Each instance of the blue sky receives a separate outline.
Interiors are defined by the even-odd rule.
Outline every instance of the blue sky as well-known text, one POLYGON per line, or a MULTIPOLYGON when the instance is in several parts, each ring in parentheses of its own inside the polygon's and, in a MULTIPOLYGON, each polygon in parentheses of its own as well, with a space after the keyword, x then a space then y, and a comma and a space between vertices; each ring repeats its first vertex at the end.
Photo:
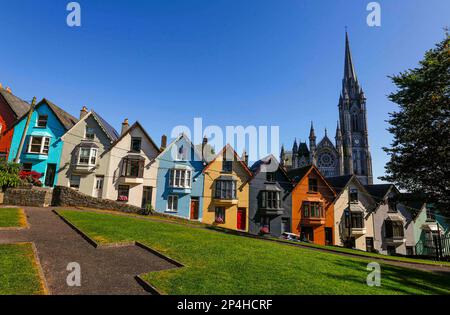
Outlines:
POLYGON ((145 0, 124 1, 81 0, 82 14, 82 28, 69 28, 66 24, 66 0, 0 0, 0 19, 2 43, 0 53, 0 82, 5 86, 10 86, 15 94, 29 101, 34 96, 48 98, 76 116, 83 105, 93 108, 119 129, 124 118, 139 120, 158 144, 162 134, 169 134, 176 125, 192 126, 194 117, 202 117, 204 125, 279 125, 281 142, 290 147, 295 137, 305 141, 308 135, 310 121, 314 120, 318 137, 322 137, 327 126, 333 136, 338 116, 337 106, 343 73, 344 53, 344 28, 348 27, 357 74, 368 99, 369 130, 375 177, 382 176, 387 157, 381 149, 391 142, 385 121, 396 106, 385 98, 394 88, 387 76, 416 66, 426 50, 443 38, 443 27, 450 26, 450 1, 396 0, 380 1, 382 12, 382 26, 373 28, 366 26, 368 0, 145 0))

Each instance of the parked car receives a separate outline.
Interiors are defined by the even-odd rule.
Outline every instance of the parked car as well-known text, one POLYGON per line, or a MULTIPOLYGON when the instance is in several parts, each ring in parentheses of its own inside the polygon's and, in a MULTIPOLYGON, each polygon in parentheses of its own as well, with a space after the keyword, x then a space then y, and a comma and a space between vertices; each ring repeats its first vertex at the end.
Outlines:
POLYGON ((294 241, 299 242, 300 240, 300 239, 299 235, 297 235, 293 233, 289 233, 285 232, 286 233, 282 233, 281 238, 285 240, 294 241))

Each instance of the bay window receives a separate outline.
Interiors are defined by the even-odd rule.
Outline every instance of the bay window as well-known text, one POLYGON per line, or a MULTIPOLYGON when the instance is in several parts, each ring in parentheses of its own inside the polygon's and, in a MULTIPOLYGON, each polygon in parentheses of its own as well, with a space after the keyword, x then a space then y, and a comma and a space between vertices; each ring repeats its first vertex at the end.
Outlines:
POLYGON ((303 216, 307 218, 325 218, 323 206, 321 203, 315 202, 305 202, 303 206, 303 216))
POLYGON ((37 154, 48 155, 49 151, 50 143, 50 139, 49 137, 37 136, 31 136, 30 139, 28 149, 28 153, 37 154))
POLYGON ((97 157, 98 150, 94 148, 80 148, 79 159, 78 164, 83 165, 96 165, 97 157))
POLYGON ((189 170, 177 169, 173 169, 170 171, 169 184, 171 187, 180 188, 191 188, 191 180, 192 172, 189 170))
POLYGON ((386 237, 389 238, 397 238, 404 237, 404 230, 402 222, 398 221, 385 220, 385 229, 386 237))
POLYGON ((281 209, 281 193, 277 191, 263 191, 261 194, 261 207, 264 209, 281 209))
POLYGON ((355 212, 351 214, 351 227, 353 228, 360 229, 364 228, 364 216, 362 212, 358 212, 358 213, 355 212))
POLYGON ((216 180, 215 191, 215 198, 218 199, 231 200, 236 199, 237 193, 236 188, 237 184, 236 181, 228 180, 218 180, 217 182, 216 180))

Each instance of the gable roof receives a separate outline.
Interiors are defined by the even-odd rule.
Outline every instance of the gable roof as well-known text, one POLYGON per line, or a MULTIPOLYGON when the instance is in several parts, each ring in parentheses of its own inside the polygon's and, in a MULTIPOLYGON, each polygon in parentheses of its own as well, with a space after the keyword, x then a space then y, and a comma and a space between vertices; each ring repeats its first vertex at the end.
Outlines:
POLYGON ((355 176, 353 175, 347 175, 343 176, 333 177, 327 178, 328 183, 333 187, 338 194, 339 194, 346 188, 349 183, 355 176))
POLYGON ((100 115, 93 111, 91 111, 88 113, 71 128, 66 133, 62 138, 66 138, 64 137, 68 134, 70 134, 71 130, 75 128, 79 123, 88 119, 91 115, 105 134, 110 140, 112 142, 116 141, 119 135, 118 134, 116 130, 103 119, 100 115))
POLYGON ((127 135, 133 130, 137 128, 140 128, 143 132, 145 136, 150 143, 152 145, 153 145, 157 152, 161 153, 161 149, 159 148, 148 134, 147 132, 137 120, 130 128, 116 139, 116 141, 114 141, 108 150, 103 153, 104 154, 105 154, 110 151, 114 147, 127 135))
POLYGON ((414 221, 424 209, 426 205, 425 201, 421 200, 421 196, 418 196, 414 194, 408 193, 402 193, 400 196, 400 202, 406 206, 406 210, 412 215, 413 219, 414 221))
POLYGON ((48 100, 44 98, 43 100, 36 105, 36 107, 40 106, 43 104, 47 104, 55 114, 56 116, 64 127, 67 130, 71 129, 78 121, 78 119, 73 116, 62 109, 53 103, 48 100))
POLYGON ((195 146, 189 138, 183 133, 182 133, 163 150, 160 154, 160 156, 161 156, 166 153, 169 149, 179 141, 184 138, 185 140, 191 147, 194 151, 194 154, 201 158, 201 161, 206 162, 205 161, 202 155, 198 150, 197 146, 195 146))
POLYGON ((366 185, 365 187, 367 190, 376 200, 378 202, 384 199, 386 195, 390 192, 393 187, 395 188, 396 187, 392 184, 377 184, 373 185, 366 185))
POLYGON ((16 118, 20 117, 25 114, 29 111, 30 105, 10 92, 2 88, 0 88, 0 96, 4 99, 6 103, 11 109, 14 113, 16 117, 16 118))
POLYGON ((120 136, 119 134, 114 127, 113 127, 104 119, 98 113, 94 111, 92 111, 92 114, 104 131, 111 140, 113 142, 117 140, 120 136))
POLYGON ((324 177, 318 168, 314 165, 310 165, 302 168, 296 169, 294 169, 288 172, 288 176, 294 181, 294 187, 298 185, 303 179, 305 177, 311 173, 314 170, 332 192, 336 197, 336 192, 334 189, 328 182, 324 177))
MULTIPOLYGON (((35 107, 34 111, 35 110, 40 106, 44 104, 48 105, 48 106, 52 111, 63 126, 67 132, 69 130, 78 122, 78 119, 76 118, 45 98, 43 98, 35 107)), ((29 113, 31 109, 28 109, 27 112, 17 119, 15 123, 8 129, 10 129, 14 128, 18 123, 28 116, 28 112, 29 113)))
POLYGON ((356 184, 361 188, 362 188, 367 196, 372 202, 376 203, 376 201, 371 194, 367 191, 366 187, 362 184, 356 175, 343 175, 345 176, 331 177, 326 179, 330 185, 334 188, 337 194, 337 197, 339 197, 353 180, 355 184, 356 184))
POLYGON ((279 170, 284 174, 286 178, 290 180, 290 179, 284 168, 280 166, 280 164, 278 160, 274 155, 271 154, 266 157, 254 163, 250 168, 250 169, 253 174, 253 176, 256 176, 260 171, 262 167, 262 166, 267 165, 272 163, 276 163, 277 168, 277 172, 279 170))
POLYGON ((236 161, 240 162, 241 165, 251 178, 252 176, 253 178, 253 174, 246 164, 245 164, 236 152, 231 146, 230 144, 227 144, 216 156, 204 169, 203 172, 207 172, 205 171, 217 160, 219 156, 222 156, 224 152, 228 150, 232 150, 232 152, 234 155, 236 159, 236 161))

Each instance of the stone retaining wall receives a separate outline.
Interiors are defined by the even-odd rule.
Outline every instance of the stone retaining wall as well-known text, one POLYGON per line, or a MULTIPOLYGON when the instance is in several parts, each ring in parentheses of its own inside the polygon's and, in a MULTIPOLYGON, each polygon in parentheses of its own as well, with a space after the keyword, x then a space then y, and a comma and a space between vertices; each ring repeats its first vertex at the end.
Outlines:
POLYGON ((19 187, 15 188, 11 188, 7 189, 4 193, 3 203, 6 205, 28 206, 31 207, 47 207, 51 205, 52 199, 52 190, 47 188, 29 187, 19 187))
POLYGON ((101 199, 89 196, 81 193, 73 189, 66 187, 60 186, 56 186, 53 191, 53 200, 52 204, 55 206, 64 207, 78 207, 91 208, 105 210, 111 210, 118 211, 126 213, 141 213, 142 211, 140 208, 124 203, 106 199, 101 199))

